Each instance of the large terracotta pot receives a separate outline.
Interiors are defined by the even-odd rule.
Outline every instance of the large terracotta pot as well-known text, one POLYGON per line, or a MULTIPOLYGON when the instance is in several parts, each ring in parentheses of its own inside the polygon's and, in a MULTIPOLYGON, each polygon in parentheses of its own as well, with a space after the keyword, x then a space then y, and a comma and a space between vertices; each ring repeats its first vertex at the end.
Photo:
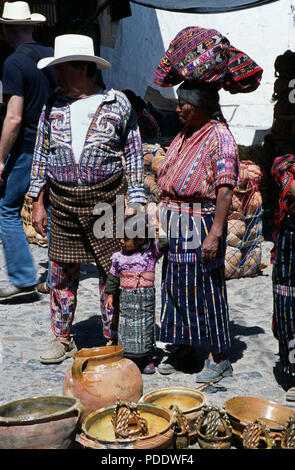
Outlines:
POLYGON ((73 446, 80 424, 83 408, 77 399, 61 396, 41 396, 43 397, 26 398, 10 402, 0 406, 0 449, 66 449, 73 446))
POLYGON ((123 357, 123 347, 119 346, 105 346, 96 348, 83 349, 74 354, 74 362, 71 369, 67 371, 64 381, 63 390, 64 395, 78 398, 81 402, 84 408, 84 418, 91 413, 101 408, 114 405, 118 398, 132 402, 137 402, 142 395, 143 387, 142 375, 139 369, 133 361, 123 357))

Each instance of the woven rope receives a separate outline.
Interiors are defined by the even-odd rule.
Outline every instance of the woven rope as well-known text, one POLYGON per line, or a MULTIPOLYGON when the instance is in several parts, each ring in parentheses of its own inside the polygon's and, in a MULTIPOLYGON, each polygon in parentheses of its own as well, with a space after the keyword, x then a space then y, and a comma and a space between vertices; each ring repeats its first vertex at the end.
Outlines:
POLYGON ((242 437, 243 441, 243 446, 248 449, 258 449, 263 439, 267 447, 274 447, 274 442, 270 435, 268 430, 264 423, 260 420, 256 420, 255 422, 248 424, 244 430, 242 437))
POLYGON ((112 417, 112 423, 114 430, 116 438, 121 438, 125 439, 134 436, 143 436, 148 434, 147 421, 141 417, 136 407, 132 404, 123 402, 119 399, 116 404, 116 409, 112 417), (133 429, 129 429, 132 425, 133 429))
POLYGON ((286 427, 282 433, 282 437, 281 441, 283 446, 288 449, 295 449, 295 417, 293 414, 289 419, 288 423, 286 427))

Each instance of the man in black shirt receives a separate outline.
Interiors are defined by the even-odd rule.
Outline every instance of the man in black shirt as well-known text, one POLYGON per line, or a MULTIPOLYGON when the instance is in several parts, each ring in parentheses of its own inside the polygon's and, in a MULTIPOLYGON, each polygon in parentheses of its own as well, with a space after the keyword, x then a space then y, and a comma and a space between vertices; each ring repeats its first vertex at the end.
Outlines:
POLYGON ((0 289, 0 300, 27 294, 34 292, 38 279, 27 239, 23 230, 22 219, 20 214, 30 182, 30 174, 38 121, 43 107, 55 87, 54 75, 52 71, 47 74, 37 69, 36 63, 39 59, 52 54, 52 49, 34 41, 32 36, 34 24, 42 22, 46 20, 43 15, 31 14, 28 4, 24 2, 4 3, 3 15, 0 19, 3 30, 3 35, 14 51, 4 62, 2 76, 3 94, 7 107, 6 116, 3 123, 0 144, 0 234, 2 241, 10 285, 0 289))

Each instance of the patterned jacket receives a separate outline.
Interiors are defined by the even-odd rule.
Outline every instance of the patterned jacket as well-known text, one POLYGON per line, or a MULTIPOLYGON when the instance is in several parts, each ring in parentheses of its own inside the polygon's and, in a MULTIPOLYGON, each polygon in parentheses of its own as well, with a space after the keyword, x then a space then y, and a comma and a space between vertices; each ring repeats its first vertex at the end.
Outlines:
POLYGON ((239 159, 238 148, 233 136, 227 126, 219 121, 211 120, 191 136, 182 148, 182 144, 188 127, 185 127, 175 138, 171 144, 161 165, 158 172, 158 183, 166 195, 173 199, 182 199, 188 201, 193 201, 200 202, 208 200, 214 203, 216 198, 216 188, 221 185, 229 185, 233 187, 236 185, 239 171, 239 159))
POLYGON ((31 175, 31 182, 28 195, 32 197, 37 197, 48 178, 62 183, 81 184, 98 183, 121 171, 125 166, 128 186, 127 198, 129 204, 136 203, 146 203, 146 198, 144 188, 142 145, 136 115, 126 97, 123 93, 112 89, 104 94, 103 102, 98 106, 88 130, 82 152, 78 164, 76 164, 72 149, 71 122, 70 108, 69 104, 62 107, 52 107, 49 117, 49 121, 46 120, 45 105, 42 111, 39 121, 36 140, 31 175))

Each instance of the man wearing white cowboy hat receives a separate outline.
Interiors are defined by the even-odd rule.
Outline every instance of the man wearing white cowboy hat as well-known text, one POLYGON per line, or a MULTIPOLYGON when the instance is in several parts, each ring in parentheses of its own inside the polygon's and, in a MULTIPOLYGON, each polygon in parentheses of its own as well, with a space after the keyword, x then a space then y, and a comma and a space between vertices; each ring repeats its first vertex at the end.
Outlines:
POLYGON ((46 74, 37 69, 37 61, 42 58, 52 53, 52 48, 36 43, 32 37, 34 25, 47 19, 41 14, 31 14, 29 6, 26 2, 5 3, 0 23, 5 39, 15 51, 4 61, 2 79, 4 99, 7 107, 0 140, 0 229, 10 285, 0 289, 0 300, 30 294, 34 291, 38 281, 28 242, 25 235, 20 214, 30 182, 30 173, 38 121, 43 105, 48 99, 56 85, 53 68, 46 74))
POLYGON ((107 61, 95 55, 92 39, 86 36, 68 34, 55 38, 54 55, 40 60, 37 67, 42 68, 54 65, 60 92, 57 103, 53 103, 50 109, 45 107, 40 118, 32 167, 31 184, 28 194, 33 198, 33 224, 38 233, 44 234, 47 221, 43 201, 44 186, 48 183, 51 211, 51 222, 49 256, 51 263, 51 293, 50 297, 51 327, 54 337, 48 350, 41 355, 41 363, 60 363, 76 351, 76 346, 70 333, 77 302, 77 292, 79 281, 79 268, 81 263, 95 262, 98 269, 102 318, 105 338, 115 342, 116 328, 113 311, 109 317, 105 310, 105 283, 111 264, 110 256, 121 248, 117 237, 116 201, 127 199, 130 213, 133 204, 145 205, 146 201, 143 179, 143 160, 141 140, 135 112, 124 93, 114 90, 102 91, 96 79, 96 72, 111 67, 107 61), (102 223, 101 209, 106 212, 105 204, 114 209, 108 218, 114 222, 111 229, 106 222, 101 236, 94 229, 102 223))

